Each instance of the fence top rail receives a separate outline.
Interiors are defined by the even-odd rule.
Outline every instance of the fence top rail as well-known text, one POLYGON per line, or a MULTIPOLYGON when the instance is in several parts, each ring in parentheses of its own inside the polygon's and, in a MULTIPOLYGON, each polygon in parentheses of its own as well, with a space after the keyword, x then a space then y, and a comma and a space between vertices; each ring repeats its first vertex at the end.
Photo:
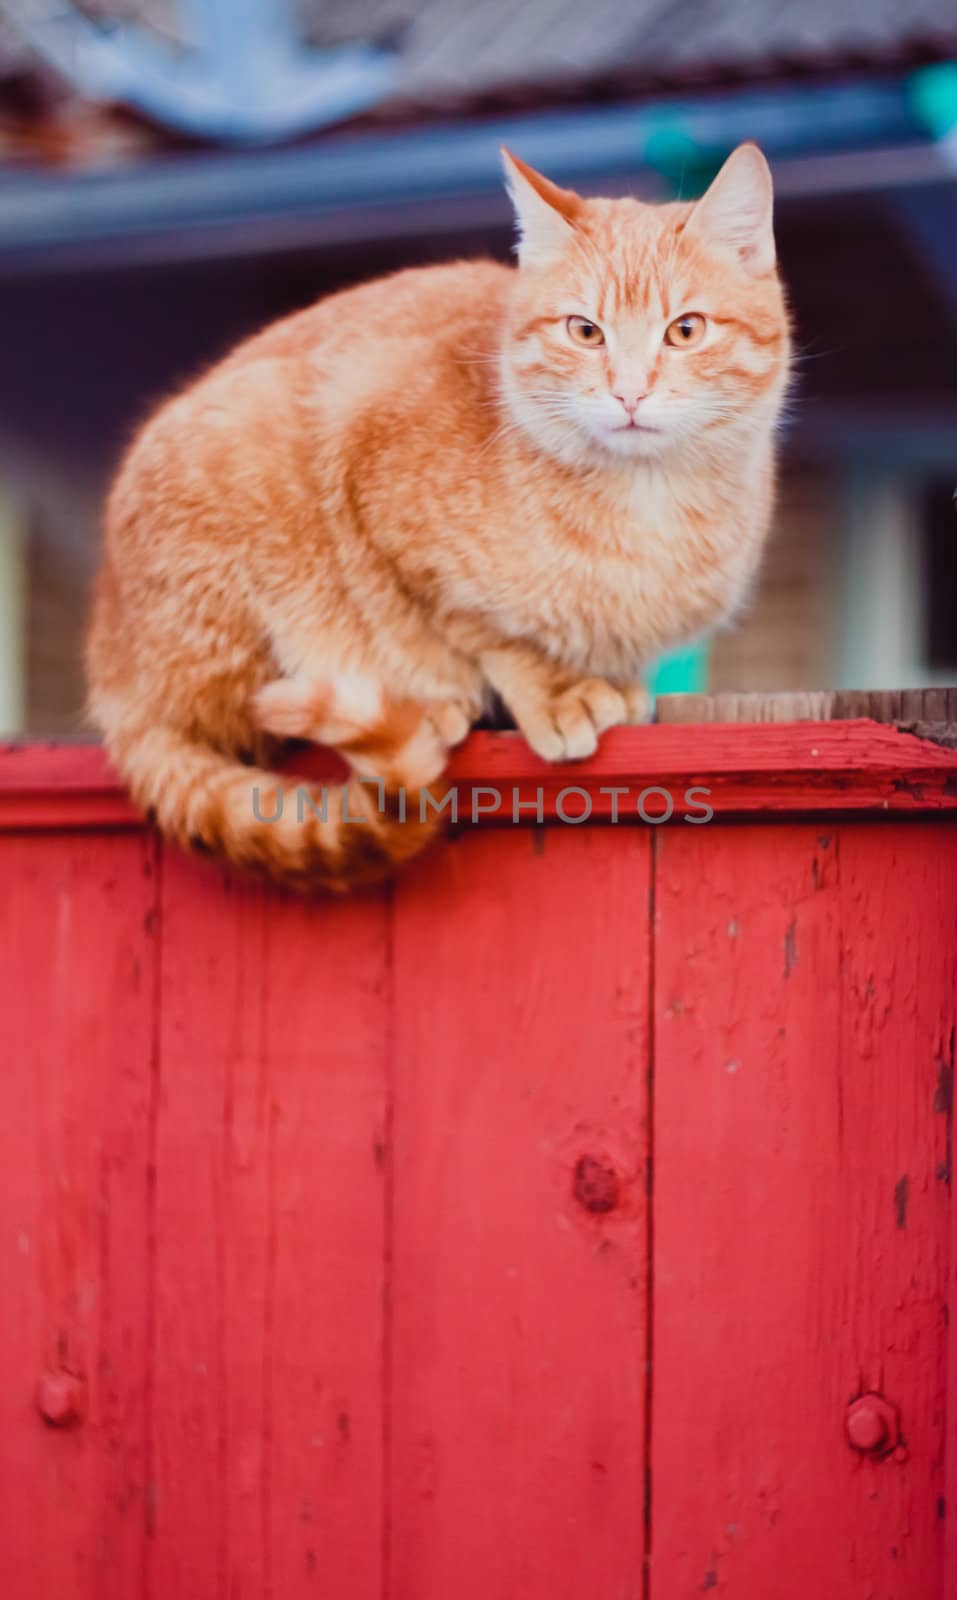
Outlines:
MULTIPOLYGON (((664 697, 654 725, 610 730, 591 759, 550 766, 534 755, 517 732, 475 732, 454 755, 447 776, 456 796, 445 812, 461 824, 490 825, 596 821, 642 823, 829 814, 957 815, 957 690, 941 690, 855 698, 850 713, 829 721, 840 708, 840 695, 664 697)), ((0 744, 0 830, 145 827, 100 747, 93 742, 34 742, 0 744)), ((290 792, 303 779, 328 780, 330 768, 318 751, 287 768, 290 792)))

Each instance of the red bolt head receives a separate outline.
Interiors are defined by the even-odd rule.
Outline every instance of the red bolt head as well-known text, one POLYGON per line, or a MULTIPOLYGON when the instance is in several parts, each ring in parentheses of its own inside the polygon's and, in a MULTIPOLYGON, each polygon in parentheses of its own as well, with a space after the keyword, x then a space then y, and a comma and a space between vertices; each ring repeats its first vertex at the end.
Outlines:
POLYGON ((879 1394, 866 1394, 853 1401, 848 1409, 846 1420, 847 1437, 852 1447, 861 1452, 883 1455, 894 1449, 899 1439, 899 1421, 896 1407, 879 1394))
POLYGON ((82 1420, 85 1403, 85 1386, 80 1378, 62 1369, 53 1369, 43 1374, 38 1385, 36 1399, 38 1410, 45 1421, 52 1426, 66 1427, 82 1420))

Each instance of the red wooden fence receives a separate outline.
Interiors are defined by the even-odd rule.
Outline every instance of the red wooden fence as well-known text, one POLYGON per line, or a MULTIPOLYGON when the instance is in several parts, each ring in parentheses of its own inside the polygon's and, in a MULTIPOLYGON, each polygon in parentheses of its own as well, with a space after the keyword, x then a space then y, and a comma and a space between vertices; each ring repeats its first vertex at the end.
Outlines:
POLYGON ((895 730, 860 722, 761 727, 656 727, 609 735, 593 763, 547 770, 511 735, 476 735, 458 759, 460 829, 387 891, 350 900, 302 902, 166 848, 138 823, 94 748, 29 748, 0 752, 0 1475, 0 1591, 7 1600, 581 1600, 681 1600, 708 1591, 755 1600, 957 1600, 957 1313, 957 1237, 950 1179, 957 957, 957 753, 895 730), (668 825, 640 822, 636 796, 649 814, 675 802, 668 825), (511 826, 512 789, 530 805, 511 826))

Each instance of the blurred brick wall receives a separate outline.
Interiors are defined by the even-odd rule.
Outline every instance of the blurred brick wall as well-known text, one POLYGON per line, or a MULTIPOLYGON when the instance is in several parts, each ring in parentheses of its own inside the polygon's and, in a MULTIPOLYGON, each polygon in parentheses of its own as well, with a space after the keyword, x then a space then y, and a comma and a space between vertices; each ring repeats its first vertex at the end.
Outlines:
POLYGON ((713 690, 774 690, 831 687, 834 682, 840 626, 839 525, 841 502, 838 472, 815 465, 794 463, 782 472, 774 530, 752 603, 733 628, 717 635, 713 643, 709 687, 713 690))
POLYGON ((85 693, 82 664, 83 643, 88 605, 90 571, 81 559, 65 562, 58 548, 41 527, 34 525, 30 530, 27 565, 28 591, 26 614, 26 731, 32 734, 70 734, 84 731, 82 713, 85 693))

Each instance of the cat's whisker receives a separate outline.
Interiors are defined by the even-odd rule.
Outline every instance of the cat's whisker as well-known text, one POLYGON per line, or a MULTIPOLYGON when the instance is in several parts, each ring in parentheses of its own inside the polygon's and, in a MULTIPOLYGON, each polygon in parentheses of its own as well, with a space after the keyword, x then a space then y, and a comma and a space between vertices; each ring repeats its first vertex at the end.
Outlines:
POLYGON ((811 361, 825 359, 844 354, 844 350, 840 347, 833 348, 821 351, 796 351, 792 357, 792 364, 804 364, 811 361))
POLYGON ((478 451, 475 459, 480 459, 494 446, 513 433, 521 431, 524 427, 519 419, 512 419, 503 423, 490 437, 478 451))

